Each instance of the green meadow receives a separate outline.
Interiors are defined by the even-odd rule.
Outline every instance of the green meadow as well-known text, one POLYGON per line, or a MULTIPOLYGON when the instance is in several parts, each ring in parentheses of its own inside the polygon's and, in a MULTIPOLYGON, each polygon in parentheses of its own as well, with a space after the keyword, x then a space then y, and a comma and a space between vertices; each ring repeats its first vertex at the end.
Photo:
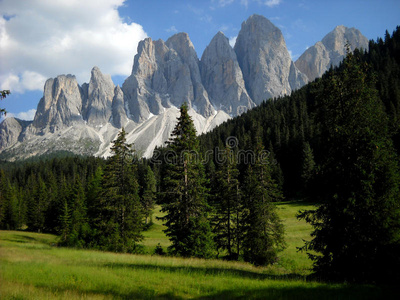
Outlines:
POLYGON ((165 249, 170 244, 162 231, 163 225, 155 217, 161 215, 158 208, 154 212, 154 224, 145 234, 143 244, 147 255, 135 255, 55 247, 58 237, 48 234, 42 234, 20 231, 0 231, 0 299, 400 299, 400 293, 393 287, 365 285, 332 284, 309 280, 311 263, 306 254, 297 252, 296 248, 303 244, 302 240, 310 238, 311 227, 302 221, 298 221, 295 216, 298 210, 313 207, 302 202, 287 202, 278 204, 280 214, 286 228, 287 248, 281 253, 279 262, 274 265, 266 267, 256 267, 247 263, 218 260, 188 259, 151 255, 158 243, 165 249))

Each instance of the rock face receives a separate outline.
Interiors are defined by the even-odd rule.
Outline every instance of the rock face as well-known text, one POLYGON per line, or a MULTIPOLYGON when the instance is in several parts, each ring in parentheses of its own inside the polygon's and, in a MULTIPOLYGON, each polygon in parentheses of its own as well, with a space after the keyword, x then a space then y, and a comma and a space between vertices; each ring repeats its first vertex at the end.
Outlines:
POLYGON ((211 116, 214 112, 205 89, 201 82, 201 80, 198 57, 190 40, 186 33, 180 33, 171 37, 165 42, 161 40, 153 41, 149 38, 139 43, 138 49, 138 53, 135 57, 132 73, 123 84, 122 89, 123 90, 131 118, 136 122, 141 122, 147 119, 151 115, 157 115, 163 112, 163 110, 172 106, 179 107, 186 101, 190 107, 194 107, 197 112, 206 117, 211 116))
POLYGON ((112 103, 112 120, 111 118, 112 123, 115 127, 120 128, 124 127, 128 120, 125 109, 124 104, 124 95, 120 87, 118 86, 117 86, 114 91, 114 95, 112 103))
POLYGON ((231 115, 238 115, 256 106, 251 99, 246 90, 242 72, 239 66, 236 55, 229 43, 229 41, 222 32, 218 32, 214 37, 203 53, 201 60, 201 73, 202 81, 208 93, 211 102, 216 109, 222 110, 231 115))
POLYGON ((346 52, 346 44, 349 44, 351 50, 358 48, 368 49, 368 41, 366 37, 362 35, 360 31, 354 28, 348 28, 344 26, 337 26, 334 30, 326 35, 322 40, 306 50, 298 59, 295 64, 302 73, 306 74, 309 80, 311 81, 318 77, 321 77, 331 66, 337 66, 344 59, 346 52))
POLYGON ((4 149, 5 148, 10 147, 17 143, 20 135, 21 133, 31 122, 25 121, 20 120, 12 117, 8 118, 6 118, 0 125, 0 149, 4 149))
POLYGON ((94 67, 91 72, 91 78, 89 84, 85 86, 87 86, 87 93, 85 90, 85 96, 82 111, 83 118, 86 120, 89 125, 94 126, 103 126, 108 122, 111 115, 111 109, 112 103, 114 96, 114 84, 112 80, 110 75, 103 75, 98 67, 94 67))
POLYGON ((336 64, 343 58, 346 40, 354 47, 366 47, 369 43, 358 31, 340 26, 303 54, 295 64, 291 59, 281 31, 263 16, 254 15, 242 24, 234 50, 222 32, 217 33, 205 50, 200 61, 187 33, 179 33, 171 37, 165 42, 161 40, 154 41, 148 38, 139 43, 131 74, 120 87, 115 87, 109 75, 103 75, 97 66, 92 69, 90 81, 80 86, 73 75, 61 75, 47 81, 33 122, 25 122, 10 118, 0 124, 0 158, 14 159, 28 157, 56 151, 68 151, 79 154, 105 156, 110 155, 110 145, 122 127, 126 129, 128 142, 133 143, 139 154, 150 156, 156 146, 161 146, 170 135, 176 123, 180 107, 185 101, 190 106, 189 112, 193 119, 198 133, 202 133, 215 127, 231 117, 237 116, 267 99, 288 94, 306 84, 308 80, 321 75, 330 64, 336 64))
POLYGON ((53 133, 58 130, 83 121, 81 114, 82 108, 83 93, 81 88, 77 82, 75 76, 69 75, 61 75, 56 78, 47 80, 44 87, 44 94, 38 105, 36 113, 32 124, 34 133, 39 133, 43 134, 49 131, 53 133))
POLYGON ((256 104, 260 104, 263 100, 291 93, 292 90, 302 85, 305 80, 293 65, 282 34, 280 30, 264 17, 259 15, 252 15, 248 20, 243 23, 234 47, 238 60, 240 66, 242 70, 247 90, 251 98, 256 104))

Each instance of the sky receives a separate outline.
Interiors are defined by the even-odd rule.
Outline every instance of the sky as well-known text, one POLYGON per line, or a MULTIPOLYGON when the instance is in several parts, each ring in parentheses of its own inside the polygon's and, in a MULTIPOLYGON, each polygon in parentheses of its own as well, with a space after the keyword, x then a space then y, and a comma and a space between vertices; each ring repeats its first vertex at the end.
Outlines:
POLYGON ((38 103, 43 94, 45 80, 63 74, 74 74, 80 84, 90 81, 90 70, 97 65, 104 74, 110 74, 115 84, 121 85, 131 72, 134 58, 139 41, 147 37, 166 41, 169 37, 179 32, 187 32, 194 45, 199 58, 215 34, 220 30, 228 37, 232 47, 243 23, 251 14, 258 14, 266 17, 282 31, 289 51, 294 61, 308 48, 320 40, 337 26, 342 25, 359 29, 369 40, 384 36, 386 30, 392 33, 400 23, 400 0, 337 0, 333 1, 319 0, 188 0, 184 1, 172 0, 38 0, 0 0, 0 90, 9 89, 12 94, 1 101, 0 107, 7 109, 8 115, 32 121, 38 103))

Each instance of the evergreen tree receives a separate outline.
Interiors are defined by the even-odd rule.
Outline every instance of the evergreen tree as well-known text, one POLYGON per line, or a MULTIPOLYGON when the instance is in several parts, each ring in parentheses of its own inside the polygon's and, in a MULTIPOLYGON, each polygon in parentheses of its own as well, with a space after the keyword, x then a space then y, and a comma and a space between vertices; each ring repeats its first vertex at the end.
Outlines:
MULTIPOLYGON (((65 242, 66 245, 80 248, 85 246, 87 238, 89 234, 89 226, 87 221, 87 217, 85 199, 85 195, 83 187, 82 182, 79 176, 76 176, 75 183, 71 194, 70 205, 67 201, 64 205, 64 209, 61 220, 65 225, 69 226, 67 231, 68 233, 65 242)), ((63 235, 65 235, 65 230, 63 227, 63 235)))
POLYGON ((210 209, 207 202, 207 195, 206 182, 203 168, 199 156, 199 150, 198 141, 196 137, 196 131, 192 120, 188 113, 188 108, 186 104, 183 104, 180 109, 180 116, 176 125, 168 142, 168 160, 165 172, 166 173, 164 181, 165 186, 162 196, 162 211, 166 213, 165 217, 161 218, 166 222, 167 229, 165 231, 172 243, 169 249, 173 254, 188 257, 210 257, 213 253, 214 248, 213 239, 208 219, 208 212, 210 209))
POLYGON ((28 218, 27 223, 29 230, 40 232, 43 232, 45 225, 45 221, 47 206, 47 195, 46 184, 40 176, 36 181, 33 177, 33 190, 32 195, 29 200, 28 207, 28 218))
POLYGON ((4 174, 0 174, 0 201, 1 205, 0 207, 1 213, 0 228, 10 230, 14 230, 18 228, 18 208, 17 197, 15 189, 10 183, 10 182, 3 172, 2 173, 4 174))
POLYGON ((273 263, 277 260, 277 253, 285 248, 284 238, 284 229, 278 216, 276 211, 276 207, 273 202, 283 199, 281 193, 271 177, 271 171, 270 162, 259 139, 254 152, 255 158, 255 164, 249 166, 244 185, 244 199, 247 212, 245 220, 245 233, 243 245, 244 255, 244 259, 257 265, 265 265, 273 263))
POLYGON ((102 188, 97 205, 98 214, 94 226, 98 235, 98 241, 100 248, 113 251, 124 252, 133 252, 137 251, 138 247, 137 243, 142 239, 142 209, 138 193, 139 188, 135 174, 135 167, 133 163, 133 152, 131 144, 126 143, 126 133, 123 128, 111 146, 112 155, 107 162, 102 181, 102 188))
POLYGON ((154 208, 156 195, 156 182, 154 174, 150 166, 147 166, 145 172, 144 179, 143 194, 141 200, 144 212, 145 222, 146 226, 147 225, 151 223, 151 218, 152 212, 154 208))
POLYGON ((309 189, 309 186, 311 181, 314 176, 315 172, 315 164, 313 152, 308 142, 304 142, 306 143, 303 143, 303 152, 302 161, 303 159, 302 168, 302 172, 301 176, 303 183, 303 188, 306 193, 309 189))
POLYGON ((400 200, 398 159, 395 155, 388 131, 387 119, 374 87, 374 77, 368 74, 367 66, 357 60, 357 56, 349 53, 341 70, 335 72, 326 80, 321 100, 324 117, 324 130, 322 134, 325 138, 324 149, 325 155, 321 164, 319 198, 324 201, 316 210, 303 212, 298 216, 314 225, 313 238, 302 249, 315 251, 318 255, 310 255, 314 262, 314 269, 317 274, 325 279, 367 282, 381 281, 386 282, 399 280, 400 257, 400 200))
POLYGON ((238 237, 241 226, 240 221, 241 208, 239 186, 238 175, 239 177, 239 172, 237 168, 237 160, 236 154, 233 149, 227 146, 221 154, 219 158, 220 165, 215 177, 215 183, 216 187, 215 192, 214 199, 216 210, 213 222, 215 225, 215 238, 217 249, 227 250, 229 259, 235 258, 237 259, 239 255, 239 251, 234 255, 235 250, 239 249, 240 249, 241 239, 238 237), (233 247, 236 241, 238 247, 233 247))

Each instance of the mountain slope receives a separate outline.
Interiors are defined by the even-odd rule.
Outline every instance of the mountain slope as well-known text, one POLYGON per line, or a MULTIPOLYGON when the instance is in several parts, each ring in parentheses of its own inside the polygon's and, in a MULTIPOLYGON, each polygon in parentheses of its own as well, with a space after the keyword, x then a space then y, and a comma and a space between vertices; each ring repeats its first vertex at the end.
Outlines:
POLYGON ((104 75, 97 66, 92 69, 90 82, 79 85, 74 75, 62 75, 47 80, 42 98, 39 102, 36 114, 33 122, 21 125, 20 121, 9 118, 0 125, 0 158, 19 159, 56 151, 68 151, 84 155, 109 155, 109 147, 119 130, 124 127, 128 135, 129 142, 134 143, 137 150, 145 156, 150 156, 155 146, 160 146, 167 140, 176 122, 176 112, 183 102, 187 102, 198 133, 202 133, 220 124, 230 118, 241 114, 270 98, 288 94, 304 85, 313 74, 320 74, 329 63, 340 61, 345 50, 345 39, 365 41, 358 31, 338 27, 313 48, 323 45, 325 56, 313 55, 311 47, 295 64, 291 59, 281 31, 266 18, 259 15, 253 15, 243 23, 234 48, 229 45, 229 41, 222 32, 217 33, 205 50, 200 61, 188 35, 184 33, 175 34, 166 41, 147 38, 139 43, 131 74, 120 87, 115 87, 109 75, 104 75), (309 60, 302 60, 304 55, 309 60))
POLYGON ((362 35, 360 31, 354 28, 348 28, 344 26, 337 26, 334 30, 326 35, 322 40, 306 50, 298 59, 295 64, 298 69, 307 76, 310 81, 313 81, 315 78, 320 77, 328 70, 330 66, 338 66, 345 56, 346 52, 346 45, 347 43, 352 51, 357 48, 368 49, 368 40, 362 35))

